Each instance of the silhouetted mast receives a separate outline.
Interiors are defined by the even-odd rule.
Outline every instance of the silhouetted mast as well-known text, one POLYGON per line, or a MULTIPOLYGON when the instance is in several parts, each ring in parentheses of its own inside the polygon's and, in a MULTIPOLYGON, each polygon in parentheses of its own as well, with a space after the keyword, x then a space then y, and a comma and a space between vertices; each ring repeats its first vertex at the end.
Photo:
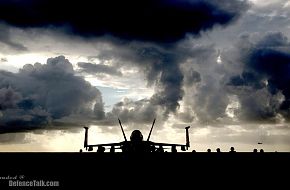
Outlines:
POLYGON ((121 122, 119 118, 118 118, 121 129, 124 137, 125 141, 127 141, 123 128, 121 122))
POLYGON ((190 148, 189 134, 188 129, 191 127, 189 126, 184 128, 186 129, 186 144, 187 150, 189 146, 190 148))
POLYGON ((84 127, 85 131, 85 135, 84 144, 84 148, 88 149, 87 148, 88 144, 88 127, 84 127))
POLYGON ((151 128, 148 136, 147 141, 149 141, 151 135, 155 122, 156 118, 155 117, 151 128))

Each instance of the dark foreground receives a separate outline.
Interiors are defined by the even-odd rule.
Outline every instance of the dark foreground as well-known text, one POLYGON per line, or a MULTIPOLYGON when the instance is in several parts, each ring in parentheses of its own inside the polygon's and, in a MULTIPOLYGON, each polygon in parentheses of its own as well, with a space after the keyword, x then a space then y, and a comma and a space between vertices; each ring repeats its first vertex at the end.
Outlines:
POLYGON ((188 186, 202 185, 206 186, 225 185, 235 183, 239 185, 251 184, 260 185, 266 185, 270 183, 277 186, 287 184, 290 170, 290 153, 174 153, 128 155, 120 153, 106 153, 102 154, 94 153, 0 153, 0 161, 1 165, 0 174, 0 186, 8 187, 9 180, 25 180, 29 181, 33 180, 58 181, 61 188, 78 186, 87 187, 97 187, 94 189, 105 189, 116 186, 121 189, 133 187, 137 184, 138 188, 132 189, 140 189, 154 187, 156 184, 170 187, 170 185, 188 186), (108 188, 96 188, 104 185, 108 188), (6 177, 10 179, 2 179, 6 177))

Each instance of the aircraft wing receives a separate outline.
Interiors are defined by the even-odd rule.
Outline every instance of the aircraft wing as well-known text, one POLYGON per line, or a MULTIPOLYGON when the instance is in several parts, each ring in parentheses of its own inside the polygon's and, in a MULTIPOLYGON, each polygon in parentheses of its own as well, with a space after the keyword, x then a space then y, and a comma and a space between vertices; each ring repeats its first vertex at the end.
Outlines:
POLYGON ((163 147, 163 148, 166 147, 171 147, 172 149, 176 149, 176 147, 181 147, 181 150, 184 151, 187 149, 188 149, 189 146, 182 144, 178 144, 164 143, 159 143, 151 142, 151 145, 163 147))
POLYGON ((116 146, 120 146, 124 144, 122 143, 104 143, 106 144, 101 144, 87 145, 87 147, 97 147, 101 146, 106 147, 116 146))
POLYGON ((177 144, 163 143, 158 143, 152 142, 151 141, 152 145, 163 146, 172 146, 170 147, 174 146, 178 147, 179 146, 187 146, 183 144, 177 144))

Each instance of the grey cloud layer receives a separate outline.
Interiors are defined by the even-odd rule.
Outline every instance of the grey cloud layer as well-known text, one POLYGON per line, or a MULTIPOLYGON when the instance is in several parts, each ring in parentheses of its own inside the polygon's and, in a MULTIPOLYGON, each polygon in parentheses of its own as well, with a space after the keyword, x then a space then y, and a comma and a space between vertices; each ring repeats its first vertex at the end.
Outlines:
POLYGON ((157 117, 158 113, 158 107, 151 104, 150 100, 146 99, 144 99, 136 101, 131 100, 126 98, 122 101, 114 105, 112 111, 107 113, 107 117, 110 119, 113 118, 112 122, 116 122, 119 117, 123 122, 128 123, 132 122, 141 123, 149 123, 153 121, 153 119, 157 117))
POLYGON ((84 72, 90 74, 107 74, 111 75, 122 76, 122 73, 115 68, 107 65, 102 64, 98 64, 83 62, 79 62, 78 65, 81 69, 80 68, 80 72, 84 72))
MULTIPOLYGON (((238 1, 236 0, 229 2, 225 0, 219 1, 193 0, 171 1, 164 0, 158 1, 149 0, 136 2, 128 0, 121 3, 108 1, 99 1, 96 6, 92 6, 91 2, 77 4, 70 2, 70 9, 65 9, 67 14, 63 14, 63 9, 66 5, 68 1, 36 1, 23 1, 18 3, 7 1, 1 1, 0 18, 8 23, 21 28, 34 27, 61 26, 65 23, 70 34, 85 36, 98 36, 108 34, 122 39, 119 42, 115 41, 120 49, 111 51, 102 51, 98 57, 101 61, 108 59, 112 59, 117 60, 115 67, 85 63, 78 64, 82 72, 93 74, 98 73, 103 73, 113 75, 121 75, 116 66, 132 65, 138 68, 145 73, 148 85, 154 85, 155 89, 155 93, 150 99, 151 106, 157 106, 162 109, 162 113, 165 119, 171 113, 176 113, 184 96, 184 92, 183 83, 189 86, 194 84, 200 82, 201 78, 198 72, 193 69, 185 76, 182 72, 180 65, 193 55, 192 51, 173 43, 179 41, 185 37, 187 33, 198 35, 203 31, 211 30, 216 25, 226 26, 239 18, 249 7, 247 1, 238 1), (16 9, 19 15, 21 15, 21 20, 7 13, 16 9), (90 14, 92 7, 96 7, 95 14, 90 14), (55 10, 53 15, 50 14, 53 7, 55 10), (75 17, 75 12, 79 12, 78 17, 75 17), (164 46, 165 43, 170 46, 164 46)), ((55 111, 60 115, 62 110, 66 116, 70 112, 65 109, 54 110, 52 117, 55 118, 55 111)), ((60 94, 54 94, 56 97, 60 94)))
MULTIPOLYGON (((207 102, 212 98, 206 98, 210 96, 223 99, 224 93, 221 89, 219 83, 222 70, 216 63, 217 54, 213 46, 209 45, 194 45, 195 41, 186 41, 183 42, 169 48, 165 48, 151 44, 142 44, 133 42, 124 46, 114 42, 108 49, 101 49, 99 54, 95 57, 101 61, 107 61, 112 63, 114 67, 122 68, 130 66, 139 69, 139 71, 145 73, 147 84, 155 89, 155 92, 151 98, 147 100, 155 110, 159 110, 157 116, 165 120, 170 113, 178 114, 181 119, 191 122, 195 118, 193 110, 197 113, 199 118, 203 120, 207 118, 211 119, 213 115, 223 114, 228 102, 217 101, 213 97, 211 102, 207 102), (185 101, 187 106, 184 112, 180 113, 179 107, 181 101, 185 101), (202 86, 195 87, 202 82, 202 86)), ((145 114, 139 113, 137 108, 134 113, 145 114)), ((139 105, 142 102, 134 102, 139 105)))
MULTIPOLYGON (((109 48, 99 48, 99 54, 94 56, 101 61, 112 61, 112 66, 82 62, 78 64, 82 72, 93 74, 105 74, 126 77, 125 73, 121 75, 120 69, 131 67, 137 68, 141 72, 145 74, 148 86, 156 89, 154 95, 146 100, 133 102, 123 102, 116 104, 112 111, 106 115, 113 118, 115 114, 120 114, 126 119, 151 122, 153 116, 158 116, 164 119, 171 113, 176 113, 182 121, 191 122, 195 120, 208 122, 229 119, 226 110, 232 100, 237 98, 241 107, 234 109, 235 117, 244 120, 261 120, 269 118, 277 119, 280 115, 287 117, 289 108, 288 97, 288 75, 279 72, 273 73, 264 63, 271 65, 277 62, 277 57, 288 65, 288 53, 281 50, 289 47, 286 37, 278 33, 266 36, 257 43, 245 35, 236 47, 228 52, 221 51, 222 64, 217 64, 217 52, 214 46, 204 44, 197 40, 179 41, 179 43, 172 43, 168 46, 162 46, 157 42, 143 42, 137 41, 117 40, 109 41, 109 48), (266 54, 267 59, 272 58, 271 63, 261 59, 259 54, 266 54), (178 109, 182 102, 186 106, 182 112, 178 109), (144 106, 151 110, 159 110, 150 112, 139 108, 144 106), (135 112, 128 111, 131 105, 135 112), (143 119, 137 118, 138 113, 142 115, 143 119), (276 76, 282 76, 283 80, 279 80, 276 76)), ((70 114, 72 110, 83 106, 66 106, 62 109, 58 108, 53 109, 54 105, 49 110, 42 108, 48 113, 47 118, 57 118, 70 114), (64 115, 60 115, 63 110, 64 115)), ((236 3, 230 4, 225 1, 213 1, 216 6, 226 10, 235 10, 243 7, 236 16, 230 18, 237 18, 245 9, 244 3, 236 3)), ((99 119, 104 117, 102 106, 102 101, 96 101, 100 103, 95 105, 95 112, 99 119)), ((27 95, 23 95, 22 90, 11 88, 14 94, 20 93, 21 98, 27 99, 27 95)), ((252 13, 256 18, 260 15, 256 12, 247 14, 245 18, 249 20, 252 13)), ((288 73, 288 66, 277 66, 288 73)), ((272 21, 269 17, 263 15, 262 20, 272 21)), ((284 17, 283 24, 288 23, 288 19, 284 17)), ((89 102, 94 98, 87 98, 84 102, 89 102)), ((47 77, 51 75, 49 70, 48 75, 41 73, 47 77)), ((210 25, 214 23, 221 24, 211 20, 210 25)), ((31 66, 27 66, 24 70, 29 70, 31 66)), ((134 35, 129 38, 135 40, 134 35)), ((56 92, 53 96, 60 96, 56 92)), ((195 1, 200 4, 204 1, 195 1)), ((106 37, 100 40, 107 41, 106 37)), ((203 29, 209 30, 211 26, 203 29)), ((79 95, 87 97, 91 95, 79 95)), ((80 101, 78 105, 84 105, 80 101)), ((281 16, 277 14, 274 18, 281 16)))
MULTIPOLYGON (((127 43, 122 46, 114 41, 108 49, 100 49, 96 58, 102 61, 108 61, 113 64, 104 72, 114 75, 114 71, 127 67, 134 67, 145 73, 148 85, 155 88, 155 93, 152 97, 145 100, 120 102, 114 106, 113 110, 106 114, 107 124, 115 123, 118 115, 123 117, 124 122, 126 121, 150 123, 154 117, 163 118, 160 120, 165 120, 169 113, 175 113, 178 118, 184 122, 198 121, 203 122, 222 121, 236 119, 243 121, 278 121, 282 118, 288 118, 289 111, 288 104, 288 83, 289 43, 284 35, 276 32, 267 34, 259 39, 253 35, 254 38, 243 34, 234 49, 220 52, 222 64, 218 64, 217 59, 218 53, 213 45, 201 45, 195 40, 184 41, 168 48, 161 47, 151 43, 143 44, 137 42, 127 43), (226 111, 234 96, 241 106, 234 109, 235 118, 229 118, 226 111), (184 107, 183 111, 179 110, 180 102, 184 107)), ((104 119, 103 103, 98 92, 81 78, 74 75, 74 71, 70 63, 62 57, 49 59, 47 65, 27 65, 17 74, 1 71, 1 105, 2 123, 6 123, 12 120, 8 115, 14 115, 24 126, 26 121, 37 123, 44 121, 48 122, 54 119, 76 113, 92 114, 88 107, 92 106, 91 102, 96 102, 94 111, 96 119, 104 119), (67 89, 58 90, 67 85, 68 89, 87 89, 76 95, 76 100, 72 97, 64 99, 68 93, 67 89), (40 92, 50 88, 59 89, 49 94, 55 98, 49 98, 40 92), (66 81, 65 85, 56 83, 61 79, 66 81), (4 101, 4 97, 13 97, 4 101), (58 102, 68 102, 62 105, 58 102), (37 94, 34 90, 38 89, 37 94)))
POLYGON ((37 128, 49 124, 52 120, 57 119, 74 114, 78 114, 86 116, 90 116, 94 114, 96 119, 100 119, 104 117, 103 104, 101 94, 97 89, 93 87, 81 77, 76 76, 71 63, 62 56, 48 59, 46 64, 35 63, 34 65, 28 64, 23 67, 18 73, 12 73, 4 71, 0 71, 0 132, 37 128), (94 110, 90 107, 95 103, 94 110))
MULTIPOLYGON (((175 113, 179 106, 179 101, 181 101, 183 96, 183 91, 182 86, 184 77, 180 68, 180 64, 184 61, 185 57, 183 52, 178 50, 178 48, 172 46, 171 48, 164 48, 150 43, 146 44, 133 42, 125 45, 121 45, 117 43, 113 43, 109 49, 101 50, 97 58, 103 61, 108 61, 112 63, 114 67, 118 68, 127 67, 131 67, 139 69, 139 71, 145 74, 148 85, 155 88, 155 93, 150 99, 150 103, 154 106, 159 106, 163 109, 163 113, 166 118, 169 113, 175 113)), ((126 77, 125 75, 122 77, 126 77)))
POLYGON ((0 21, 0 42, 6 45, 10 48, 14 50, 22 52, 22 51, 26 51, 28 50, 27 47, 26 47, 22 44, 14 41, 11 36, 10 34, 10 30, 8 26, 3 24, 0 21))

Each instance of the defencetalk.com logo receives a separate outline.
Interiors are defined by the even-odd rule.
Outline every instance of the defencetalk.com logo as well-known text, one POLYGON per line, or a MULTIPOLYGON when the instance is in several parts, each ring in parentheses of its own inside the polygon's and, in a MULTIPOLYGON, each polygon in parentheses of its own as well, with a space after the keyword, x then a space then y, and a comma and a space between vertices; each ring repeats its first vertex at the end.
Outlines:
POLYGON ((8 182, 8 186, 11 187, 59 187, 60 185, 59 181, 55 181, 51 180, 27 179, 26 178, 24 175, 19 175, 13 176, 7 175, 9 176, 0 176, 0 180, 2 181, 3 180, 8 182))

